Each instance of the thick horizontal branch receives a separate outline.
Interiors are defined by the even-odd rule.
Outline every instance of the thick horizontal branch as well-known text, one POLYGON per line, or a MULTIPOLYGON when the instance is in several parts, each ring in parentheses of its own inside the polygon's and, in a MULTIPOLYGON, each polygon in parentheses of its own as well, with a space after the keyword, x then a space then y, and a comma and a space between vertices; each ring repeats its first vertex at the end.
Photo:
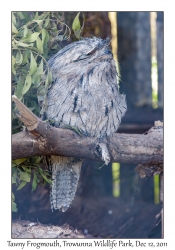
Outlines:
MULTIPOLYGON (((28 130, 12 135, 12 158, 14 159, 39 155, 58 155, 74 157, 85 159, 90 159, 100 161, 101 157, 98 151, 97 142, 94 138, 84 137, 86 136, 80 136, 71 130, 60 128, 56 128, 49 125, 46 122, 42 121, 37 117, 24 105, 15 97, 13 98, 20 112, 21 116, 20 118, 24 123, 28 130)), ((137 134, 120 134, 116 133, 111 136, 104 139, 103 142, 106 143, 112 162, 144 164, 159 164, 163 162, 163 127, 156 124, 148 133, 143 135, 137 134)))
MULTIPOLYGON (((85 137, 79 137, 75 132, 65 129, 49 127, 51 128, 43 127, 44 123, 39 125, 38 130, 42 131, 42 135, 34 135, 26 131, 21 132, 13 135, 12 138, 12 155, 13 159, 36 156, 37 155, 58 155, 74 157, 85 159, 101 160, 96 152, 96 148, 97 142, 93 139, 85 137)), ((126 163, 138 163, 157 164, 163 162, 163 138, 161 138, 159 134, 153 135, 149 134, 145 135, 127 134, 117 134, 117 133, 112 136, 107 138, 104 143, 106 143, 111 157, 111 161, 115 162, 126 163)))

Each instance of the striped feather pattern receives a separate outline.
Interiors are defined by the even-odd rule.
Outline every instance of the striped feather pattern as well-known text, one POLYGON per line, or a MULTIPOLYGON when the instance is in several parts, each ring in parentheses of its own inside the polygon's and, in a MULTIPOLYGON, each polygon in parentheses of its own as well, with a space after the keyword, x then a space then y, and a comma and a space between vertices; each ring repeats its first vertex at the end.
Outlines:
MULTIPOLYGON (((89 137, 93 137, 99 139, 110 135, 116 132, 123 116, 126 111, 126 105, 125 96, 119 94, 117 82, 117 73, 115 63, 113 59, 112 54, 108 46, 108 40, 104 40, 95 38, 87 38, 71 44, 67 46, 51 58, 48 62, 53 78, 53 82, 47 94, 47 98, 46 119, 51 119, 55 121, 55 127, 64 127, 64 125, 75 127, 89 137)), ((75 163, 75 159, 65 157, 51 156, 51 162, 53 182, 51 196, 51 205, 52 209, 59 209, 64 212, 69 206, 74 197, 79 177, 81 167, 81 163, 75 163), (70 169, 70 165, 75 167, 70 169), (64 199, 62 194, 66 194, 64 199)))

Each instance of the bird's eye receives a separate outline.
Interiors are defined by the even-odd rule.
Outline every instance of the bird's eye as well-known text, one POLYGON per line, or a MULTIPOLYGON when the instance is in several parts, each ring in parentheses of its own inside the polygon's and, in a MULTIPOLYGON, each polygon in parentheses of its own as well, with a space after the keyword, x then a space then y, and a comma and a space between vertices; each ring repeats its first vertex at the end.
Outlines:
POLYGON ((80 55, 76 60, 73 60, 73 62, 75 62, 86 59, 87 57, 87 55, 85 54, 80 55))
POLYGON ((85 55, 92 55, 96 52, 97 48, 96 47, 92 49, 85 55))
POLYGON ((87 58, 87 55, 83 54, 81 56, 80 55, 76 61, 83 60, 87 58))

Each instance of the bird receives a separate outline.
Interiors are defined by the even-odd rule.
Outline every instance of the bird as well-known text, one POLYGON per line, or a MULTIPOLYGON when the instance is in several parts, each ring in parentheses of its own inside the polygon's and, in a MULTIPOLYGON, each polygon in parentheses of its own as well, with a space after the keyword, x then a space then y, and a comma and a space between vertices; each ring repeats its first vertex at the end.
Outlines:
MULTIPOLYGON (((107 165, 110 160, 110 157, 106 145, 100 142, 104 138, 116 132, 123 117, 127 109, 125 94, 119 94, 118 81, 118 75, 115 62, 110 48, 110 38, 104 39, 93 37, 91 38, 87 37, 66 46, 48 60, 48 65, 52 75, 52 82, 49 88, 46 97, 47 103, 45 106, 44 115, 45 119, 54 121, 54 126, 63 128, 67 126, 71 128, 75 128, 85 136, 95 138, 99 144, 102 154, 102 158, 107 165)), ((71 157, 50 155, 52 156, 46 156, 47 163, 52 171, 52 181, 50 195, 51 211, 58 210, 64 212, 70 207, 74 199, 80 175, 83 160, 71 157)))

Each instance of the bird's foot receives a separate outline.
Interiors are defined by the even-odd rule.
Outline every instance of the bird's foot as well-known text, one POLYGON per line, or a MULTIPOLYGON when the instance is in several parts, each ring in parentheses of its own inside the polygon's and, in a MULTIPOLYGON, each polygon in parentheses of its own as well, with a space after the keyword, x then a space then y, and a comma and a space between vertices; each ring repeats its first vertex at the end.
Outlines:
POLYGON ((110 157, 107 147, 105 143, 98 143, 98 145, 101 155, 102 160, 105 162, 105 166, 106 164, 107 166, 110 161, 110 157))

